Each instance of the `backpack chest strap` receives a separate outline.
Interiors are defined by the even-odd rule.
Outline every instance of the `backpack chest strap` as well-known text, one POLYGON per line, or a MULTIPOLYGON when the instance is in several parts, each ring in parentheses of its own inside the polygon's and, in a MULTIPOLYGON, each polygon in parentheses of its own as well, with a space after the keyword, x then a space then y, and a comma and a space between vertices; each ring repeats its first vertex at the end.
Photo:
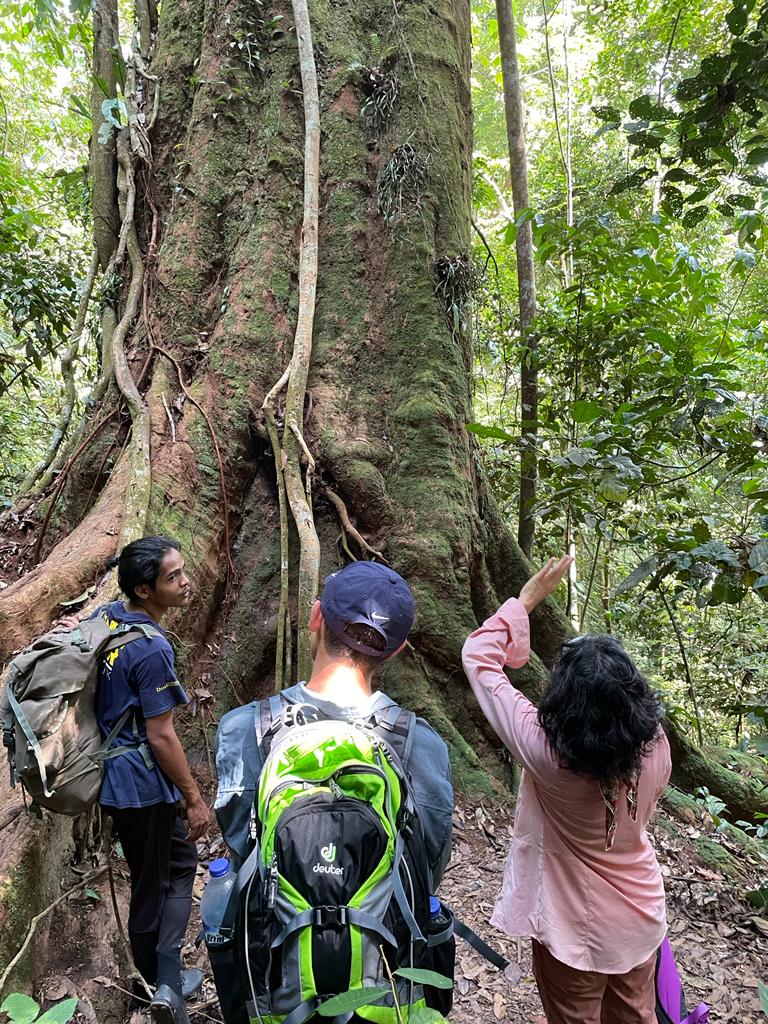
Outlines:
POLYGON ((386 943, 396 948, 398 944, 393 934, 373 915, 352 907, 344 906, 319 906, 306 909, 297 915, 284 927, 271 944, 271 948, 278 948, 294 933, 310 926, 321 927, 341 927, 352 925, 376 934, 386 943))

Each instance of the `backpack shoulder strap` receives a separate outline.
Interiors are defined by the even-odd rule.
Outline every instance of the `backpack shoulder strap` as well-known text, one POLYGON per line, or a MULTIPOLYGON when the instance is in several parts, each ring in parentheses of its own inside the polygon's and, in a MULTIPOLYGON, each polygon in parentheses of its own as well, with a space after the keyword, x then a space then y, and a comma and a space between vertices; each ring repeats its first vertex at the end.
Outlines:
POLYGON ((397 754, 403 767, 407 771, 412 748, 416 721, 415 713, 392 703, 379 711, 375 711, 372 716, 372 724, 375 730, 380 732, 397 754))
POLYGON ((258 719, 255 724, 257 732, 257 741, 261 756, 261 761, 263 765, 269 753, 275 733, 281 723, 284 709, 288 701, 282 694, 274 694, 260 702, 258 719))
POLYGON ((121 623, 111 634, 100 649, 100 655, 104 655, 136 639, 157 637, 162 635, 160 629, 143 623, 121 623))
POLYGON ((53 795, 48 788, 46 767, 40 744, 27 718, 9 685, 6 691, 7 700, 12 711, 35 756, 37 762, 44 794, 49 800, 53 795))

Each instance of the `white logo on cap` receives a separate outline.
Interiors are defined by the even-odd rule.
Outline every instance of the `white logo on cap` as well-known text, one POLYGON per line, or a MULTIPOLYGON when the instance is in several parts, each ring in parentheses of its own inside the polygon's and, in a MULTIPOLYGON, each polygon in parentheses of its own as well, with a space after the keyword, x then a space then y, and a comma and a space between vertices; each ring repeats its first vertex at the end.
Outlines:
POLYGON ((383 616, 375 612, 371 613, 371 618, 377 621, 386 622, 384 621, 389 621, 389 617, 383 616))

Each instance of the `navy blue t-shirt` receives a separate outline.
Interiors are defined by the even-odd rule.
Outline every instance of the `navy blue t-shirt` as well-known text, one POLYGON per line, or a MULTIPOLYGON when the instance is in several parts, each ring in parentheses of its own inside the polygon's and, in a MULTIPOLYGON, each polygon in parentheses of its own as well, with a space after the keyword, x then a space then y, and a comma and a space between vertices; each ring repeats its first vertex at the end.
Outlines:
MULTIPOLYGON (((133 640, 104 656, 100 669, 97 702, 97 717, 100 730, 105 738, 128 708, 134 711, 139 741, 147 742, 146 719, 161 715, 190 701, 175 675, 173 651, 163 631, 151 617, 143 613, 128 612, 122 602, 116 601, 97 611, 114 628, 123 623, 140 623, 154 627, 161 635, 133 640)), ((159 803, 174 803, 180 799, 180 793, 156 763, 148 768, 139 750, 132 750, 104 762, 104 774, 99 800, 101 804, 122 808, 147 806, 159 803)), ((132 720, 130 716, 113 743, 114 747, 135 742, 132 720)))

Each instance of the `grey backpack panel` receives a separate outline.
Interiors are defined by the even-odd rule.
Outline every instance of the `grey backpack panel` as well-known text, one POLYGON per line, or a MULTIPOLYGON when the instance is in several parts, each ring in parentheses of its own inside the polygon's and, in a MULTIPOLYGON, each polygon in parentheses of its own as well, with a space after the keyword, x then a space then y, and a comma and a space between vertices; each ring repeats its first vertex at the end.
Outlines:
POLYGON ((130 717, 130 710, 122 716, 108 737, 102 742, 95 709, 100 658, 106 653, 143 636, 159 635, 159 631, 143 624, 122 624, 113 630, 101 616, 81 622, 74 630, 56 630, 39 637, 13 659, 8 667, 0 703, 0 721, 10 764, 12 785, 20 782, 38 804, 53 811, 70 815, 80 814, 97 800, 102 779, 104 760, 118 755, 129 749, 142 749, 134 721, 135 744, 112 748, 113 741, 130 717))

